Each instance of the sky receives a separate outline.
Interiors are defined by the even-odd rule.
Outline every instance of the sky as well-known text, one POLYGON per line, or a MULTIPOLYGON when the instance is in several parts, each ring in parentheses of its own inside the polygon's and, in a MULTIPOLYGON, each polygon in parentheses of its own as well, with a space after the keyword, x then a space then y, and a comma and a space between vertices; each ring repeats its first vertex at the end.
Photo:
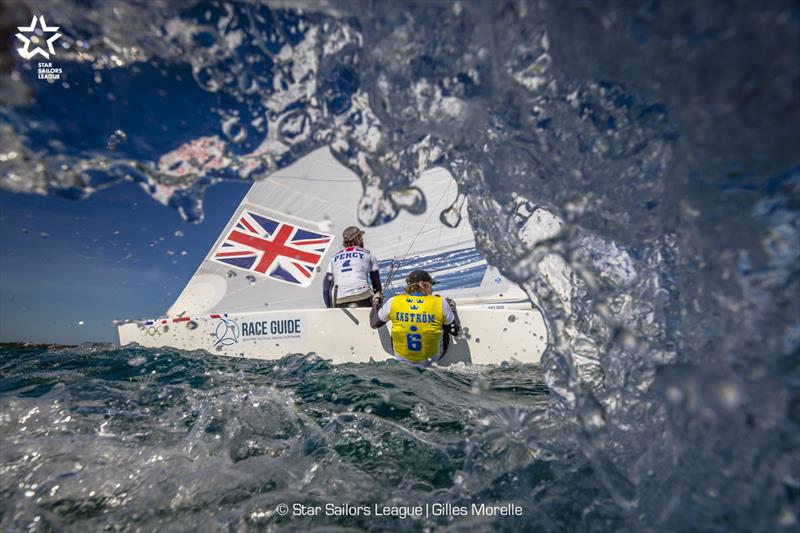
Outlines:
MULTIPOLYGON (((0 187, 0 342, 24 342, 72 344, 90 341, 117 342, 115 320, 161 317, 191 277, 247 191, 250 183, 227 181, 206 190, 205 222, 198 224, 185 223, 176 210, 160 205, 133 182, 118 183, 82 201, 59 196, 55 186, 48 196, 16 194, 0 187)), ((22 129, 26 146, 43 157, 80 154, 85 158, 101 155, 110 159, 133 160, 152 166, 160 157, 194 138, 221 134, 220 109, 237 109, 241 104, 224 95, 201 90, 186 64, 135 63, 128 68, 96 70, 91 63, 61 62, 57 51, 55 65, 62 68, 61 83, 49 83, 37 79, 35 59, 26 61, 14 54, 14 67, 25 83, 25 102, 15 107, 7 122, 31 126, 22 129), (117 147, 109 147, 109 137, 121 128, 127 139, 117 147)), ((30 13, 17 14, 20 23, 28 24, 30 13)), ((252 150, 253 138, 239 147, 245 152, 252 150)), ((58 21, 58 15, 46 13, 51 21, 58 21)))
POLYGON ((152 318, 162 316, 178 295, 198 267, 249 188, 249 182, 224 182, 207 189, 204 221, 199 224, 186 223, 175 210, 157 203, 133 182, 122 182, 83 200, 72 200, 60 197, 17 194, 0 189, 0 321, 0 342, 20 342, 74 344, 85 342, 118 342, 115 320, 152 318))

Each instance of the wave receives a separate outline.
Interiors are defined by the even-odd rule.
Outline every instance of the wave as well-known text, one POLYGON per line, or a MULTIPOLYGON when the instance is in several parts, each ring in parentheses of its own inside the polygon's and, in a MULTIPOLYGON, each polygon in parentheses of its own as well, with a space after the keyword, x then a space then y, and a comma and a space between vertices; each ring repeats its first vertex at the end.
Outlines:
MULTIPOLYGON (((257 529, 269 525, 312 526, 314 517, 280 517, 273 512, 278 503, 374 505, 394 500, 412 505, 431 500, 470 505, 471 499, 489 504, 508 495, 506 473, 527 462, 535 446, 528 438, 535 430, 526 424, 544 415, 548 391, 534 367, 468 368, 423 373, 396 362, 333 366, 313 355, 292 355, 275 362, 211 357, 206 353, 93 345, 59 348, 28 347, 2 350, 0 449, 5 474, 0 484, 4 497, 3 525, 13 529, 36 521, 54 528, 107 525, 150 529, 168 527, 257 529)), ((351 517, 322 517, 322 523, 358 526, 369 529, 417 530, 423 525, 447 524, 446 518, 398 523, 397 518, 351 517)), ((548 467, 540 466, 534 474, 549 480, 548 467)))

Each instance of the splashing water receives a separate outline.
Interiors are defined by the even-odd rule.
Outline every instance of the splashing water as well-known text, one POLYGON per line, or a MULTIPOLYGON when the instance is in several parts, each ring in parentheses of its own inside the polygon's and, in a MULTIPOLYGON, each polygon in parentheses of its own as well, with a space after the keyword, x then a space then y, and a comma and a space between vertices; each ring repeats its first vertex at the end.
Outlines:
MULTIPOLYGON (((32 65, 15 59, 0 85, 0 182, 8 191, 81 197, 130 179, 189 220, 202 220, 202 191, 222 179, 259 179, 324 145, 365 183, 361 224, 385 223, 410 201, 401 194, 424 168, 443 166, 456 178, 482 253, 544 307, 553 343, 543 360, 542 374, 550 393, 546 408, 515 393, 484 404, 481 385, 468 385, 450 413, 437 412, 441 401, 463 385, 461 374, 433 373, 422 390, 433 397, 370 404, 363 417, 341 408, 347 395, 365 399, 404 368, 332 369, 313 359, 287 358, 274 369, 171 353, 167 367, 153 362, 154 379, 176 384, 170 401, 153 398, 129 406, 131 382, 102 376, 104 359, 93 358, 80 389, 99 389, 63 399, 58 391, 62 361, 34 395, 14 382, 28 379, 16 369, 3 387, 3 465, 16 484, 4 483, 4 524, 25 525, 25 520, 94 520, 103 513, 154 526, 161 511, 184 524, 238 524, 245 528, 281 522, 271 513, 280 496, 327 502, 336 486, 354 503, 399 486, 398 501, 417 503, 442 490, 447 498, 524 501, 527 527, 546 529, 791 529, 797 527, 800 307, 797 302, 800 247, 798 128, 800 121, 800 15, 792 2, 705 2, 697 4, 537 2, 334 2, 266 5, 222 2, 102 3, 89 9, 64 0, 47 5, 63 34, 57 56, 69 74, 69 86, 37 82, 32 65), (337 399, 319 410, 291 407, 316 387, 321 395, 344 373, 337 399), (54 464, 65 438, 58 426, 102 448, 89 459, 76 444, 54 464), (454 425, 430 443, 407 432, 425 425, 454 425), (93 496, 72 481, 91 460, 93 496), (240 460, 253 456, 274 459, 248 463, 259 475, 247 476, 240 460), (70 407, 47 407, 26 397, 35 395, 70 407), (100 430, 99 412, 110 413, 110 429, 100 430), (153 418, 154 408, 164 425, 133 427, 153 418), (215 388, 205 384, 219 371, 226 375, 215 388), (230 376, 243 373, 248 383, 239 388, 230 376)), ((104 351, 109 361, 133 361, 137 379, 149 366, 132 353, 104 351)), ((508 378, 519 391, 530 373, 513 367, 508 378)), ((27 24, 23 5, 3 18, 27 24)), ((520 524, 495 518, 494 527, 518 528, 520 524)), ((379 528, 377 522, 334 522, 379 528)), ((329 522, 308 517, 308 527, 329 522)), ((391 389, 412 387, 400 379, 391 389)))

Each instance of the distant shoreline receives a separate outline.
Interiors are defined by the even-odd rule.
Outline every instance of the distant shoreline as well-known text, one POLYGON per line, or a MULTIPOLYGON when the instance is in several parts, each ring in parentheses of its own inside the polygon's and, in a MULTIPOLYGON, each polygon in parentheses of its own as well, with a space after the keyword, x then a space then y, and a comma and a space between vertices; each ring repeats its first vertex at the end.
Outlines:
POLYGON ((74 347, 77 345, 64 345, 52 343, 39 343, 17 342, 5 342, 0 344, 0 349, 50 349, 61 348, 74 347))

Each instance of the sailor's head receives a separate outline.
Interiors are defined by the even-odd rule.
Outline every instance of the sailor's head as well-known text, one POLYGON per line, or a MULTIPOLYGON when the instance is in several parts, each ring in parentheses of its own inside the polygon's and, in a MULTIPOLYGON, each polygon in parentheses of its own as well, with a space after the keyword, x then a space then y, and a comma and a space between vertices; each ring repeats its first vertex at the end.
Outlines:
POLYGON ((433 294, 433 285, 438 284, 438 281, 431 277, 429 273, 423 270, 413 270, 406 278, 406 292, 410 294, 415 293, 421 293, 427 295, 433 294))
POLYGON ((354 246, 363 246, 363 235, 366 233, 356 226, 348 226, 343 232, 343 243, 345 247, 354 246))

